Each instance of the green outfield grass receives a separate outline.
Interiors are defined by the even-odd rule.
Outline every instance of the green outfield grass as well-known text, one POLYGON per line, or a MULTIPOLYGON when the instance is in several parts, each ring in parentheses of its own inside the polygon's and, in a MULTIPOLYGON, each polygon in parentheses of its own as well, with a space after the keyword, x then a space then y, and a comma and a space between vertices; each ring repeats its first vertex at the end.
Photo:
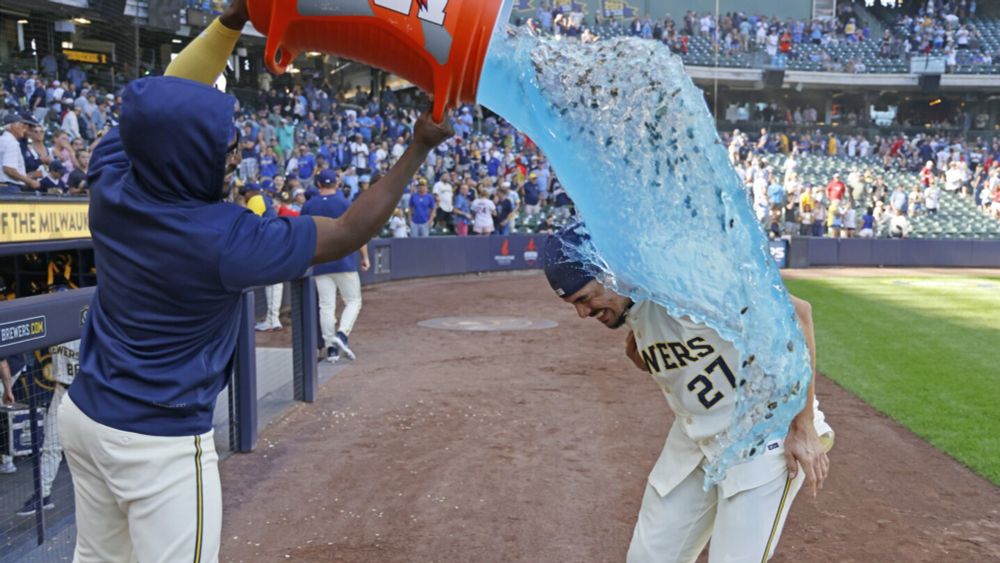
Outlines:
POLYGON ((819 370, 877 408, 994 483, 1000 485, 1000 292, 1000 278, 940 277, 916 278, 838 278, 786 281, 791 293, 812 302, 817 336, 819 370))

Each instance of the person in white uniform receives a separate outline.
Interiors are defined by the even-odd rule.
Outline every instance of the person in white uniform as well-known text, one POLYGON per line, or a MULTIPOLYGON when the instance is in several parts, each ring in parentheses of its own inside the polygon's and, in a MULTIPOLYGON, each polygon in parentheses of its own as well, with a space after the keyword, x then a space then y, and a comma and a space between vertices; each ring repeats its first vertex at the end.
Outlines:
MULTIPOLYGON (((705 492, 703 465, 710 455, 715 437, 729 426, 736 403, 740 355, 731 343, 723 339, 711 328, 685 317, 675 318, 653 301, 636 302, 605 287, 574 256, 572 249, 583 243, 578 223, 549 238, 545 248, 545 274, 552 288, 566 302, 572 304, 581 318, 592 318, 613 329, 627 326, 626 355, 640 369, 651 374, 676 417, 662 452, 650 474, 627 556, 628 563, 693 563, 711 539, 709 563, 766 561, 773 555, 792 502, 804 483, 816 494, 827 476, 829 465, 827 454, 833 443, 833 433, 818 407, 812 382, 808 391, 807 406, 792 422, 785 437, 763 445, 764 453, 730 469, 722 481, 705 492)), ((792 297, 812 357, 815 364, 813 328, 809 303, 792 297)))
MULTIPOLYGON (((50 347, 49 352, 51 360, 51 374, 54 386, 54 391, 44 421, 44 436, 41 454, 42 505, 46 511, 54 507, 51 497, 51 490, 59 469, 64 454, 57 427, 57 415, 64 396, 79 369, 79 339, 56 346, 50 347)), ((34 515, 40 506, 38 496, 33 495, 16 514, 23 516, 34 515)))

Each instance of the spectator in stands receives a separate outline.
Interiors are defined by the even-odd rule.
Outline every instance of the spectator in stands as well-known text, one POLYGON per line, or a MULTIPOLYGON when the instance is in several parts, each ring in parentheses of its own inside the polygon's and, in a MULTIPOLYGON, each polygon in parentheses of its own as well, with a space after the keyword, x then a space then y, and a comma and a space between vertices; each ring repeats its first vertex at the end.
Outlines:
POLYGON ((828 212, 828 203, 824 200, 824 196, 822 188, 816 187, 813 192, 812 199, 813 204, 812 223, 812 236, 821 237, 825 234, 826 223, 828 212))
POLYGON ((514 218, 516 211, 516 207, 510 196, 511 191, 509 182, 505 182, 496 192, 494 203, 495 203, 496 213, 494 218, 495 226, 494 233, 501 235, 509 235, 512 231, 514 218))
POLYGON ((834 200, 829 205, 825 221, 828 237, 837 239, 841 237, 842 221, 841 200, 834 200))
POLYGON ((45 143, 45 131, 42 125, 35 125, 30 127, 29 131, 25 138, 21 140, 22 150, 25 162, 26 171, 29 176, 39 181, 44 175, 42 167, 48 166, 54 161, 51 152, 45 143))
POLYGON ((900 209, 893 209, 889 227, 889 233, 891 238, 908 238, 911 229, 911 225, 906 215, 900 209))
POLYGON ((909 217, 915 217, 923 214, 924 208, 923 196, 919 184, 915 184, 908 196, 907 212, 909 217))
POLYGON ((770 184, 767 189, 767 197, 771 212, 781 212, 785 206, 786 200, 786 193, 785 186, 778 181, 777 175, 774 175, 770 184))
POLYGON ((958 193, 963 187, 963 182, 965 178, 965 173, 958 161, 953 161, 948 164, 947 170, 945 173, 945 189, 952 193, 958 193))
POLYGON ((459 188, 459 192, 454 199, 454 224, 455 234, 459 236, 467 236, 469 232, 469 226, 473 219, 471 210, 470 189, 467 183, 462 183, 459 188))
POLYGON ((905 213, 907 209, 907 195, 902 186, 900 185, 896 185, 890 198, 890 206, 893 211, 898 211, 901 213, 905 213))
POLYGON ((389 222, 389 227, 393 238, 407 238, 408 232, 407 223, 402 209, 398 208, 394 210, 389 222))
POLYGON ((351 156, 351 164, 359 174, 365 174, 369 173, 368 164, 369 150, 368 146, 364 141, 363 137, 360 133, 355 135, 354 139, 349 145, 349 149, 351 156))
POLYGON ((454 231, 455 194, 453 185, 451 183, 451 175, 445 171, 434 185, 433 190, 433 194, 436 200, 436 212, 434 220, 434 224, 437 228, 452 232, 454 231))
POLYGON ((436 205, 434 196, 428 193, 428 181, 424 178, 418 179, 417 192, 411 195, 409 202, 411 233, 412 237, 428 237, 430 234, 430 228, 431 220, 435 213, 436 205))
POLYGON ((874 231, 875 219, 872 207, 868 207, 864 215, 862 215, 861 222, 861 228, 857 235, 861 238, 874 238, 874 231))
POLYGON ((983 205, 983 211, 987 212, 992 218, 1000 220, 1000 185, 996 185, 990 193, 984 190, 983 205))
POLYGON ((32 118, 15 113, 9 113, 3 119, 4 129, 0 137, 0 191, 18 192, 25 188, 35 190, 39 189, 40 185, 38 181, 28 176, 25 165, 24 156, 20 141, 26 137, 30 128, 38 125, 32 118))
POLYGON ((538 216, 541 212, 541 191, 538 180, 538 174, 535 172, 531 172, 527 181, 522 185, 522 194, 524 202, 524 210, 527 215, 532 216, 538 216))
POLYGON ((552 179, 553 214, 559 221, 567 221, 573 214, 573 203, 567 192, 558 179, 552 179))
MULTIPOLYGON (((356 359, 356 354, 349 344, 349 337, 362 308, 361 284, 358 270, 367 271, 370 265, 366 244, 357 252, 335 261, 314 266, 314 271, 318 297, 321 329, 327 352, 326 360, 331 363, 336 362, 342 352, 351 360, 356 359), (345 305, 338 327, 336 312, 338 290, 345 305)), ((320 194, 306 202, 302 209, 302 216, 318 216, 336 219, 346 213, 351 204, 341 191, 336 173, 331 170, 323 170, 317 178, 320 194)))
POLYGON ((848 200, 842 214, 843 219, 842 222, 843 233, 844 238, 854 238, 857 233, 857 213, 853 200, 848 200))
POLYGON ((933 216, 937 214, 940 208, 940 203, 941 191, 937 184, 933 184, 924 189, 924 205, 928 215, 933 216))
POLYGON ((68 173, 79 168, 76 156, 77 149, 83 146, 74 146, 74 141, 71 140, 69 134, 61 130, 56 132, 53 138, 54 145, 52 150, 54 157, 60 160, 68 173))
POLYGON ((493 233, 494 229, 494 218, 497 214, 497 208, 494 202, 490 198, 486 186, 481 184, 477 189, 477 198, 471 203, 471 210, 474 216, 473 231, 478 235, 489 235, 493 233))
POLYGON ((63 166, 59 161, 55 161, 48 167, 49 174, 40 180, 40 184, 39 191, 43 193, 57 194, 61 195, 68 190, 66 182, 63 181, 65 170, 63 166))
POLYGON ((81 112, 81 108, 72 103, 72 100, 67 100, 67 104, 70 108, 70 110, 66 112, 61 124, 61 129, 67 133, 71 141, 81 138, 80 121, 79 117, 81 112))

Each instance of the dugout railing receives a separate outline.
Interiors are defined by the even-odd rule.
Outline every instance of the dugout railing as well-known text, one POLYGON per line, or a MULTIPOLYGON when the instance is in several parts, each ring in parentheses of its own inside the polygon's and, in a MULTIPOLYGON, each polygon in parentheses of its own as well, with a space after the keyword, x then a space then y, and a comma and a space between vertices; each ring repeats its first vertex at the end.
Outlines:
MULTIPOLYGON (((73 496, 71 480, 60 450, 53 440, 56 430, 54 419, 56 398, 68 388, 60 379, 76 350, 95 289, 86 288, 23 298, 0 303, 0 354, 11 370, 15 403, 0 410, 0 464, 12 463, 15 471, 0 474, 0 562, 71 560, 75 531, 73 524, 73 496)), ((221 424, 215 427, 217 448, 222 452, 249 452, 255 448, 258 419, 256 388, 257 366, 254 360, 254 296, 249 290, 241 300, 236 356, 229 386, 219 399, 220 406, 225 406, 221 424)), ((304 379, 315 377, 315 365, 299 362, 293 373, 304 379)), ((315 389, 315 382, 302 381, 294 383, 295 388, 315 389)), ((293 281, 292 286, 309 287, 311 279, 293 281)), ((299 399, 310 401, 316 396, 314 392, 299 399)), ((307 328, 302 334, 303 340, 310 337, 307 328)))

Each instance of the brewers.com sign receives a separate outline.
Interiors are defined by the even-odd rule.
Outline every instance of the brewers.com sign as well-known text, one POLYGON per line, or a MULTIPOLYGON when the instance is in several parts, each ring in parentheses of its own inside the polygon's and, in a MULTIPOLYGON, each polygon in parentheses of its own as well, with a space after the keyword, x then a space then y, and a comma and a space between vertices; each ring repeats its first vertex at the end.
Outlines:
POLYGON ((0 348, 20 343, 43 338, 46 336, 46 316, 38 316, 36 317, 0 324, 0 348))
POLYGON ((85 238, 90 238, 88 207, 88 202, 70 203, 5 202, 0 209, 0 243, 23 242, 85 238))

